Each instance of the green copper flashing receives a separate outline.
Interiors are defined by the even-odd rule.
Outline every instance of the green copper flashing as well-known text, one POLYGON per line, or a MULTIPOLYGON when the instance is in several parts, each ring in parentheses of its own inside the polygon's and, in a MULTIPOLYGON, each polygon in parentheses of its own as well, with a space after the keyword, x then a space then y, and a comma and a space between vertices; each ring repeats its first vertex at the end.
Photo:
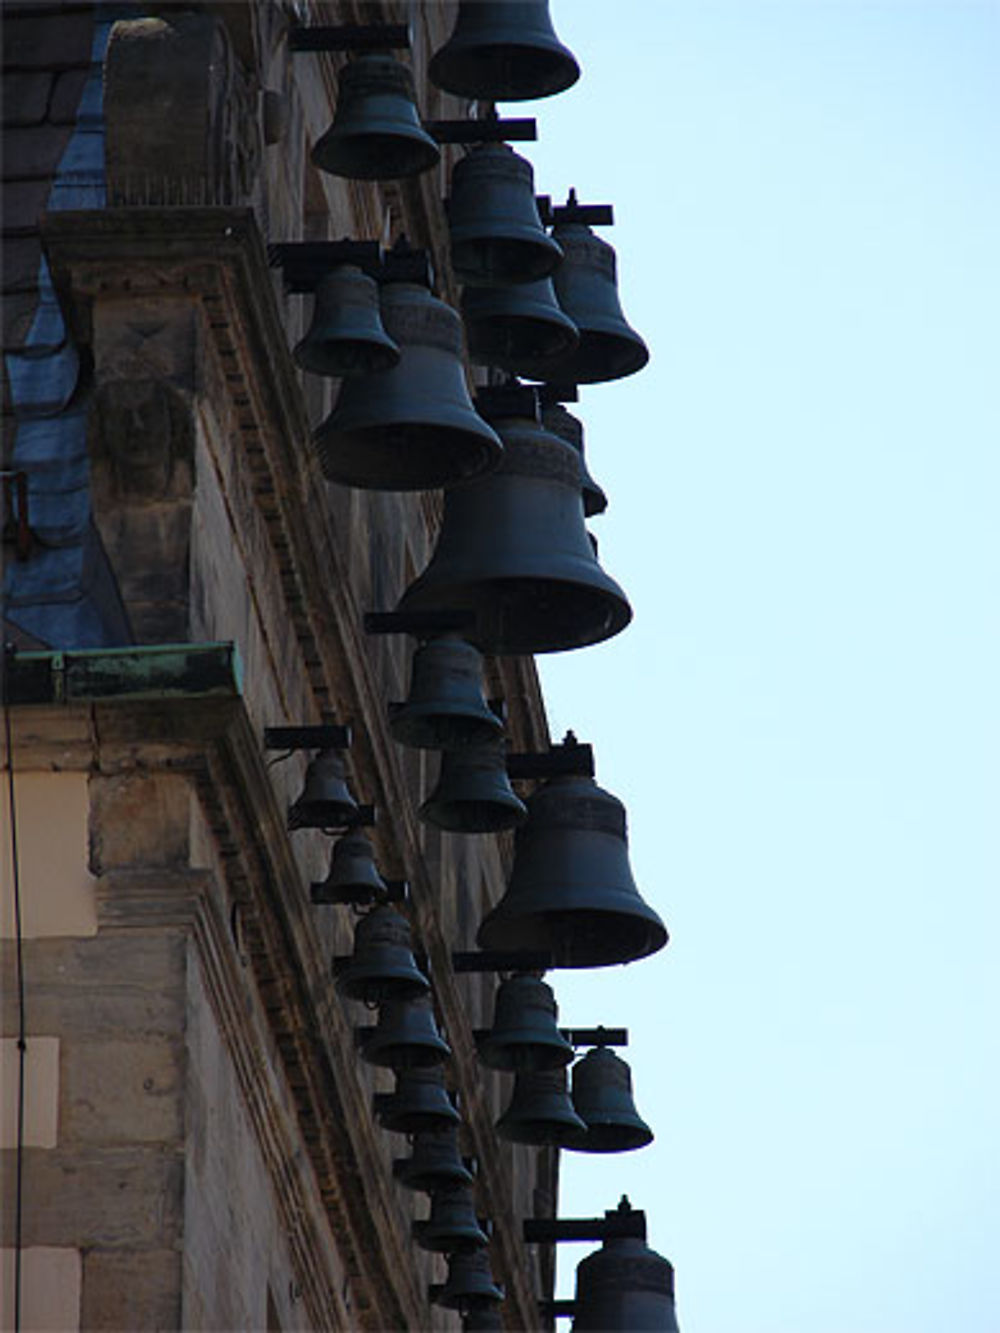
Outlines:
POLYGON ((5 692, 8 702, 15 705, 108 701, 160 700, 205 697, 237 697, 242 693, 243 671, 236 645, 231 643, 173 644, 66 652, 60 651, 12 653, 5 658, 5 692))

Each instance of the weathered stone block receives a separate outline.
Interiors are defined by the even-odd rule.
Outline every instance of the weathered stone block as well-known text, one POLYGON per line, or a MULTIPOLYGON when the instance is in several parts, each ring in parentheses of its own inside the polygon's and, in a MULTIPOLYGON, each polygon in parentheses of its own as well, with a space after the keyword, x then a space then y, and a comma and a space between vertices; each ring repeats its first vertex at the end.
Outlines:
POLYGON ((64 1144, 74 1141, 95 1143, 178 1142, 183 1132, 183 1044, 179 1041, 145 1039, 141 1041, 69 1041, 64 1044, 62 1067, 61 1140, 64 1144))
POLYGON ((191 788, 185 778, 168 774, 136 771, 114 776, 95 776, 91 781, 92 798, 90 838, 92 868, 97 874, 119 868, 138 869, 185 865, 189 859, 191 788))
POLYGON ((7 175, 14 178, 51 177, 71 137, 71 127, 43 124, 27 128, 4 130, 4 169, 7 175))
POLYGON ((65 12, 54 21, 51 15, 30 16, 26 14, 5 15, 4 26, 3 69, 22 68, 60 68, 89 63, 95 18, 90 10, 78 10, 65 12))
POLYGON ((67 70, 57 76, 49 105, 48 118, 52 124, 71 124, 76 122, 80 99, 85 85, 90 75, 90 69, 67 70))
MULTIPOLYGON (((24 1155, 24 1188, 23 1239, 26 1245, 131 1247, 173 1244, 179 1236, 182 1216, 184 1157, 174 1151, 151 1147, 132 1147, 125 1149, 83 1149, 77 1144, 71 1149, 27 1149, 24 1155)), ((15 1153, 5 1152, 2 1159, 2 1223, 4 1235, 12 1235, 13 1224, 15 1153)))
POLYGON ((130 1251, 91 1249, 83 1256, 82 1327, 89 1329, 114 1330, 169 1330, 181 1328, 181 1254, 175 1250, 159 1249, 130 1251))
POLYGON ((8 73, 4 78, 2 90, 3 124, 10 128, 39 124, 45 119, 53 78, 47 71, 27 72, 8 73))

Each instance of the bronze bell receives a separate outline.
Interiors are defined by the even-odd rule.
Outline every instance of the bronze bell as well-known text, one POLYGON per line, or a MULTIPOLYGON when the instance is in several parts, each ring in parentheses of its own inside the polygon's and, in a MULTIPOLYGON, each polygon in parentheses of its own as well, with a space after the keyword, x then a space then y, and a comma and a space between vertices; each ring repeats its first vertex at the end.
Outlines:
POLYGON ((399 365, 375 375, 362 375, 343 381, 335 408, 316 433, 324 476, 333 481, 365 489, 402 491, 432 489, 465 480, 496 465, 503 448, 497 435, 472 407, 462 360, 462 328, 458 313, 419 284, 387 283, 381 293, 383 326, 402 351, 399 365))
POLYGON ((336 988, 341 995, 369 1004, 382 1004, 389 1000, 406 1001, 428 993, 431 983, 417 966, 411 947, 410 925, 405 916, 384 903, 360 919, 355 929, 354 948, 350 963, 336 978, 336 988))
POLYGON ((553 232, 564 252, 564 259, 554 277, 555 292, 561 308, 579 329, 579 341, 575 349, 558 363, 539 365, 537 375, 530 371, 524 372, 535 377, 576 384, 604 382, 628 376, 643 368, 650 357, 644 341, 626 322, 618 296, 615 250, 582 223, 567 223, 556 227, 553 232))
POLYGON ((602 1247, 579 1262, 576 1271, 575 1310, 572 1333, 678 1333, 674 1294, 674 1270, 670 1263, 637 1238, 612 1238, 604 1240, 602 1247))
POLYGON ((556 364, 573 350, 580 338, 576 327, 558 305, 551 277, 505 287, 465 287, 461 299, 461 312, 465 325, 470 358, 478 363, 497 367, 519 375, 527 367, 537 374, 539 368, 547 364, 556 364))
POLYGON ((342 265, 323 276, 316 287, 311 327, 292 352, 296 364, 310 373, 338 377, 382 372, 397 364, 400 358, 400 348, 385 332, 380 318, 378 284, 354 265, 342 265))
POLYGON ((429 1219, 412 1223, 412 1232, 418 1247, 434 1252, 452 1253, 480 1248, 489 1244, 489 1237, 480 1226, 475 1211, 472 1188, 467 1184, 455 1184, 434 1191, 431 1196, 431 1209, 429 1219))
POLYGON ((483 659, 478 650, 455 634, 447 634, 420 645, 414 654, 409 697, 405 704, 391 712, 389 726, 392 736, 400 743, 414 748, 448 750, 487 743, 503 735, 503 723, 488 705, 483 692, 483 659))
POLYGON ((496 1306, 484 1306, 480 1308, 474 1307, 466 1311, 463 1317, 463 1333, 503 1333, 504 1326, 501 1313, 496 1306))
POLYGON ((493 1027, 477 1041, 479 1058, 489 1067, 506 1071, 530 1071, 565 1067, 575 1058, 573 1048, 557 1028, 557 1005, 552 988, 540 979, 530 975, 515 975, 504 980, 498 988, 495 1001, 493 1027))
POLYGON ((435 1132, 459 1124, 460 1117, 445 1088, 443 1075, 440 1065, 397 1071, 395 1091, 388 1094, 375 1094, 374 1103, 375 1115, 382 1128, 388 1131, 409 1134, 435 1132))
POLYGON ((542 413, 542 423, 546 429, 557 435, 571 445, 579 453, 581 485, 585 518, 603 513, 607 509, 608 503, 606 494, 590 473, 586 462, 584 448, 584 433, 582 423, 559 403, 544 407, 542 413))
POLYGON ((448 213, 452 265, 459 282, 472 285, 502 285, 531 282, 551 275, 563 256, 560 245, 543 229, 535 198, 532 165, 504 143, 489 143, 478 146, 454 165, 448 213))
POLYGON ((358 1033, 361 1057, 368 1063, 397 1070, 411 1070, 440 1064, 450 1057, 451 1049, 439 1034, 430 995, 419 995, 406 1000, 386 999, 380 1007, 378 1023, 374 1028, 360 1029, 358 1033))
POLYGON ((474 1308, 502 1303, 505 1292, 494 1283, 488 1253, 484 1247, 470 1250, 460 1251, 449 1257, 448 1275, 445 1283, 436 1294, 436 1302, 446 1308, 467 1311, 474 1308))
POLYGON ((572 1096, 574 1107, 586 1126, 586 1133, 569 1145, 574 1150, 593 1153, 614 1153, 634 1150, 648 1145, 654 1138, 653 1132, 637 1113, 632 1096, 630 1068, 607 1047, 595 1047, 572 1067, 572 1096))
POLYGON ((311 160, 320 169, 337 176, 361 180, 392 180, 420 173, 436 165, 441 154, 437 143, 422 127, 416 106, 412 72, 390 54, 363 54, 346 65, 340 72, 338 101, 333 124, 314 146, 311 160))
POLYGON ((434 790, 418 811, 421 819, 445 831, 464 834, 495 833, 515 827, 527 817, 527 808, 513 790, 506 769, 506 750, 504 741, 500 739, 487 744, 442 752, 438 781, 434 790))
POLYGON ((575 1138, 585 1132, 586 1126, 574 1109, 568 1091, 565 1067, 521 1072, 515 1075, 513 1092, 510 1103, 497 1122, 496 1129, 499 1136, 509 1141, 532 1145, 569 1146, 575 1138))
POLYGON ((580 71, 574 56, 558 41, 550 19, 547 0, 460 0, 457 20, 449 40, 432 56, 428 74, 436 86, 460 96, 486 101, 514 101, 540 98, 561 92, 576 83, 580 71))
POLYGON ((629 868, 625 809, 620 801, 586 776, 560 776, 543 783, 528 800, 529 818, 516 835, 514 861, 506 893, 479 926, 477 942, 481 949, 512 951, 550 951, 555 966, 575 968, 627 963, 655 952, 667 944, 667 932, 657 913, 641 899, 629 868))
POLYGON ((402 1186, 409 1189, 429 1193, 457 1184, 472 1184, 474 1177, 459 1152, 456 1127, 452 1126, 440 1131, 420 1133, 414 1136, 412 1156, 406 1159, 396 1159, 393 1164, 393 1174, 402 1186))
POLYGON ((568 444, 528 418, 509 418, 496 423, 505 449, 499 468, 489 476, 445 491, 443 521, 431 560, 421 575, 405 591, 399 605, 401 612, 467 610, 476 613, 476 628, 469 635, 482 651, 493 654, 528 654, 569 650, 602 641, 620 632, 631 620, 631 610, 622 589, 598 564, 584 524, 578 453, 568 444))
POLYGON ((358 807, 346 784, 346 763, 340 750, 332 749, 321 749, 308 764, 303 791, 289 810, 289 823, 292 828, 338 829, 353 824, 359 815, 358 807))
POLYGON ((378 895, 387 892, 387 887, 374 862, 372 844, 360 829, 353 829, 344 834, 334 845, 327 879, 321 883, 313 883, 311 887, 311 901, 318 905, 348 904, 358 906, 372 903, 378 895))

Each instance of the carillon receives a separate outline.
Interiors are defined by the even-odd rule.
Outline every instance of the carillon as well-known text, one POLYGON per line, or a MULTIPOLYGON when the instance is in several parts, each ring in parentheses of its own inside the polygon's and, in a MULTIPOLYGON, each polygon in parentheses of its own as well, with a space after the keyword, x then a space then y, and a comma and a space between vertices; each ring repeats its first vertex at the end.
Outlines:
POLYGON ((550 18, 547 0, 460 0, 455 27, 448 41, 433 55, 428 72, 433 82, 446 91, 469 98, 502 101, 540 99, 566 90, 578 80, 580 71, 574 56, 557 38, 550 18))
POLYGON ((382 372, 397 364, 400 358, 400 348, 385 331, 380 316, 378 287, 376 281, 355 265, 341 265, 321 278, 316 288, 312 322, 307 333, 294 349, 293 358, 303 370, 319 375, 341 377, 382 372))

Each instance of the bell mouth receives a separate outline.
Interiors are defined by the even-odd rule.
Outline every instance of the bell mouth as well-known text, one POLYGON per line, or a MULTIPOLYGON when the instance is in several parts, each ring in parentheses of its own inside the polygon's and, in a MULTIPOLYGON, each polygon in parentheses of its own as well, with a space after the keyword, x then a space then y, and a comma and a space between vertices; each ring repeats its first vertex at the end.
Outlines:
POLYGON ((399 348, 388 339, 383 343, 374 340, 352 339, 333 339, 312 344, 300 341, 293 353, 293 359, 300 368, 312 374, 341 378, 358 375, 379 373, 392 369, 400 360, 399 348))
POLYGON ((317 168, 346 179, 369 180, 393 180, 419 174, 435 166, 439 160, 440 150, 434 140, 421 131, 402 135, 398 131, 380 132, 374 129, 356 135, 332 132, 318 141, 312 152, 312 162, 317 168))
POLYGON ((505 951, 549 952, 556 968, 589 968, 628 963, 655 953, 668 942, 668 932, 653 910, 625 912, 587 908, 572 908, 523 914, 504 910, 502 901, 482 922, 477 935, 477 944, 482 949, 505 951))
POLYGON ((439 87, 459 96, 507 101, 522 101, 554 95, 569 88, 579 79, 580 71, 576 60, 567 49, 558 44, 546 49, 535 45, 517 46, 505 40, 502 45, 471 48, 460 42, 449 43, 432 58, 429 69, 430 78, 439 87))
POLYGON ((562 249, 543 232, 528 235, 522 239, 515 236, 503 237, 462 237, 458 229, 452 231, 451 248, 452 264, 456 275, 461 281, 470 285, 497 286, 518 285, 543 279, 552 275, 562 257, 562 249))
POLYGON ((637 334, 634 342, 618 332, 612 333, 580 327, 579 344, 566 358, 554 364, 537 367, 553 377, 577 384, 606 382, 632 375, 645 367, 649 360, 649 351, 637 334))
MULTIPOLYGON (((608 579, 609 588, 592 588, 564 580, 528 576, 490 579, 428 590, 440 609, 471 610, 477 614, 477 625, 470 637, 484 653, 499 655, 520 655, 565 651, 594 644, 614 636, 628 625, 633 615, 624 594, 608 579)), ((405 609, 431 609, 429 598, 404 596, 401 606, 405 609)))
POLYGON ((503 725, 495 715, 480 718, 457 712, 451 716, 438 710, 421 714, 417 709, 407 709, 390 718, 389 728, 394 740, 411 748, 445 751, 479 747, 496 741, 503 733, 503 725))
POLYGON ((595 1154, 611 1154, 637 1150, 649 1145, 654 1137, 652 1130, 644 1124, 640 1125, 588 1122, 586 1131, 564 1145, 573 1151, 595 1154))

